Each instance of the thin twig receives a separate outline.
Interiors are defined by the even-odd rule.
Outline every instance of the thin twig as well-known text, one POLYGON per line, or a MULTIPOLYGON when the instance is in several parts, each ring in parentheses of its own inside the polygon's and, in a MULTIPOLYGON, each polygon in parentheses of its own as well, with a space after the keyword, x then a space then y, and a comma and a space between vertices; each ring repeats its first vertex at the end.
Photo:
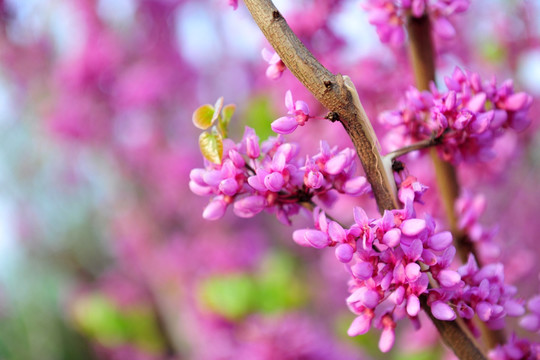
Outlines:
POLYGON ((411 152, 424 149, 438 145, 441 143, 440 138, 436 138, 432 137, 401 148, 387 154, 383 156, 383 158, 393 160, 406 154, 411 152))

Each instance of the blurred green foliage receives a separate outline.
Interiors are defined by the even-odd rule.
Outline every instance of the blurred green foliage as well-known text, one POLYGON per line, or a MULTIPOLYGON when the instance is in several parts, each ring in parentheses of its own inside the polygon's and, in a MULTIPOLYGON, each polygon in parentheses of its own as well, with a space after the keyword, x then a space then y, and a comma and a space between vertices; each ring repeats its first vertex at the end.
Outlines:
POLYGON ((111 299, 98 292, 84 296, 77 300, 73 306, 74 319, 81 332, 90 338, 105 346, 112 347, 128 344, 146 352, 158 354, 163 353, 165 346, 161 337, 158 326, 151 307, 143 305, 129 306, 120 306, 111 299))
POLYGON ((202 281, 197 292, 199 300, 207 309, 232 321, 237 321, 252 313, 274 313, 299 308, 306 303, 309 296, 307 287, 301 283, 300 278, 296 276, 297 266, 293 257, 281 252, 273 252, 265 257, 259 269, 253 273, 236 273, 213 275, 202 281))

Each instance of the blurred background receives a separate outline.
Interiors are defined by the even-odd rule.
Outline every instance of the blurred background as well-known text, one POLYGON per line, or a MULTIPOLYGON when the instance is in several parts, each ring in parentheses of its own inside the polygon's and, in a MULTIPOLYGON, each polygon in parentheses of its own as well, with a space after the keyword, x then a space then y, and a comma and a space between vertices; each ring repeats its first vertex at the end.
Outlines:
MULTIPOLYGON (((245 125, 255 128, 261 140, 271 135, 270 122, 286 113, 284 91, 291 89, 295 98, 305 100, 315 115, 324 116, 325 112, 287 70, 279 81, 267 79, 261 49, 270 49, 241 2, 235 12, 226 0, 0 0, 0 359, 210 359, 430 359, 447 356, 427 320, 419 333, 402 323, 395 350, 383 356, 377 348, 378 331, 350 340, 345 333, 354 316, 346 309, 347 275, 332 253, 297 247, 290 239, 293 229, 310 221, 299 217, 290 228, 282 225, 269 213, 245 221, 230 214, 217 223, 203 220, 201 214, 208 200, 191 194, 188 187, 190 169, 204 166, 197 144, 198 132, 191 123, 191 114, 200 104, 213 103, 220 96, 237 105, 229 136, 239 141, 245 125)), ((379 135, 387 131, 376 122, 378 112, 396 107, 399 98, 413 81, 405 47, 391 48, 381 44, 358 0, 284 0, 275 2, 300 38, 331 71, 351 75, 379 135)), ((488 203, 483 220, 487 227, 497 227, 507 279, 518 286, 525 299, 538 291, 539 214, 540 148, 537 120, 540 109, 537 101, 531 110, 532 125, 523 134, 510 134, 497 143, 498 159, 480 167, 463 165, 460 179, 470 190, 484 193, 488 203)), ((475 1, 466 13, 452 17, 459 34, 452 40, 436 42, 440 80, 457 65, 480 72, 483 78, 514 78, 515 88, 540 97, 540 1, 475 1)), ((315 153, 321 133, 333 145, 350 145, 340 125, 314 120, 291 137, 303 145, 305 153, 315 153)), ((362 205, 375 214, 372 199, 344 199, 331 213, 349 223, 351 205, 362 205)), ((433 183, 427 163, 417 160, 408 165, 428 184, 433 183)), ((425 205, 437 215, 436 196, 429 197, 435 205, 425 205)))

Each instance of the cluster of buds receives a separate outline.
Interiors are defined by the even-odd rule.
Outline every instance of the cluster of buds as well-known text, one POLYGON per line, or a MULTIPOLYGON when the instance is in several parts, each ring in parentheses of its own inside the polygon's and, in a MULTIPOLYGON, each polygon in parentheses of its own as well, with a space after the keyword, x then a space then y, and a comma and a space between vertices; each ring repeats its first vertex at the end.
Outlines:
POLYGON ((499 345, 489 353, 489 358, 492 360, 500 360, 529 359, 531 360, 538 359, 540 355, 540 345, 537 343, 533 343, 526 339, 520 339, 515 336, 515 334, 512 334, 507 343, 503 345, 499 345))
POLYGON ((403 209, 387 211, 379 219, 370 219, 361 208, 354 208, 355 223, 349 228, 345 228, 335 221, 328 219, 324 213, 317 208, 314 213, 314 229, 302 229, 294 232, 293 239, 298 245, 318 248, 335 247, 336 259, 345 264, 350 274, 348 306, 357 316, 347 332, 351 336, 363 334, 375 327, 383 331, 378 345, 382 352, 390 351, 394 343, 396 322, 405 317, 410 318, 415 326, 419 326, 418 315, 421 308, 420 297, 425 296, 434 318, 446 321, 455 320, 456 313, 467 321, 476 315, 489 326, 499 328, 505 316, 521 316, 524 312, 523 304, 515 299, 516 289, 504 283, 502 264, 491 264, 479 269, 472 255, 467 264, 456 270, 451 269, 456 252, 452 242, 452 235, 447 231, 435 232, 436 222, 427 214, 423 218, 417 217, 413 204, 428 189, 411 176, 403 181, 398 195, 401 202, 405 205, 403 209), (435 282, 430 285, 430 276, 435 282))
MULTIPOLYGON (((303 246, 312 246, 318 248, 329 246, 334 247, 337 259, 345 264, 351 275, 349 286, 351 294, 347 300, 348 306, 357 316, 348 330, 350 337, 365 333, 373 326, 383 329, 379 345, 380 350, 385 352, 390 350, 394 342, 394 329, 398 320, 407 316, 418 324, 417 317, 420 311, 420 296, 428 291, 429 282, 428 271, 438 281, 442 289, 451 289, 459 285, 461 279, 457 272, 448 268, 455 253, 455 249, 452 245, 452 236, 448 231, 435 233, 435 223, 431 217, 417 218, 412 202, 419 198, 426 188, 411 177, 403 182, 399 194, 400 200, 406 205, 404 209, 387 211, 379 219, 369 219, 364 210, 358 207, 354 209, 355 222, 350 228, 345 229, 335 221, 328 220, 323 212, 315 211, 315 229, 306 229, 298 230, 292 235, 295 242, 303 246)), ((434 315, 441 320, 451 320, 455 318, 455 314, 449 305, 442 301, 433 301, 432 307, 434 315)))
POLYGON ((388 111, 381 114, 380 121, 396 129, 391 138, 387 138, 390 147, 399 147, 423 140, 437 139, 441 142, 437 149, 442 158, 455 164, 465 161, 486 161, 492 159, 494 155, 492 148, 496 138, 502 135, 506 127, 519 131, 523 130, 531 123, 527 114, 532 102, 532 97, 524 92, 514 93, 512 80, 507 80, 497 87, 495 79, 483 83, 477 73, 466 73, 456 67, 451 77, 444 77, 448 89, 445 93, 438 91, 432 83, 431 91, 421 91, 410 87, 398 110, 388 111))
MULTIPOLYGON (((504 320, 505 316, 512 316, 516 317, 524 314, 525 310, 521 302, 514 298, 517 292, 515 287, 504 283, 504 270, 503 265, 499 263, 489 264, 479 268, 473 255, 470 253, 468 261, 465 265, 461 266, 458 270, 462 280, 462 286, 441 296, 449 298, 454 305, 460 317, 467 320, 471 320, 475 314, 492 329, 500 329, 504 327, 504 320)), ((474 330, 473 324, 469 321, 468 325, 474 330)))
POLYGON ((275 214, 279 220, 287 224, 290 222, 289 217, 297 213, 302 203, 309 203, 316 197, 328 204, 332 202, 337 192, 355 196, 361 195, 369 191, 370 187, 364 176, 356 176, 355 152, 350 147, 340 151, 336 148, 330 148, 326 142, 321 141, 319 153, 303 160, 298 157, 299 149, 298 144, 285 142, 282 136, 269 138, 261 144, 254 130, 247 126, 242 141, 236 144, 231 139, 223 139, 223 157, 218 163, 205 160, 205 168, 193 169, 190 175, 190 188, 196 195, 213 196, 203 213, 203 217, 210 220, 216 220, 224 215, 227 207, 232 204, 236 215, 245 218, 251 217, 266 209, 275 214))
POLYGON ((403 27, 406 21, 408 15, 418 18, 422 17, 424 14, 428 14, 432 20, 435 34, 444 39, 455 37, 455 30, 448 18, 455 13, 460 13, 466 11, 470 2, 469 0, 367 0, 363 7, 369 12, 369 22, 376 26, 376 30, 381 41, 393 45, 400 45, 404 42, 405 34, 403 27))

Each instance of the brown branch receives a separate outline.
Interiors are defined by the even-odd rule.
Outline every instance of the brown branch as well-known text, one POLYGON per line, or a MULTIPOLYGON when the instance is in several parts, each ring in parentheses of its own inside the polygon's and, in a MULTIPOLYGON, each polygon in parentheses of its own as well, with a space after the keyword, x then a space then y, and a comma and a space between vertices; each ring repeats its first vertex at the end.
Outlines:
POLYGON ((420 297, 421 305, 423 309, 435 325, 445 343, 450 346, 455 355, 460 359, 481 360, 485 360, 486 358, 484 354, 479 350, 473 339, 472 335, 468 334, 466 335, 464 331, 466 327, 459 319, 455 321, 441 321, 435 318, 431 312, 431 308, 427 304, 426 295, 420 297), (458 339, 462 339, 459 341, 455 341, 450 344, 447 340, 450 339, 458 339))
MULTIPOLYGON (((397 202, 395 194, 395 184, 391 178, 392 174, 390 168, 384 166, 378 147, 378 142, 353 85, 349 78, 339 75, 334 75, 315 59, 313 55, 309 52, 292 31, 280 13, 270 0, 244 0, 245 4, 262 32, 289 69, 316 98, 324 106, 333 113, 333 119, 339 118, 353 142, 361 161, 368 180, 371 185, 380 212, 397 208, 397 202)), ((458 323, 439 320, 431 317, 446 344, 462 359, 485 359, 485 357, 458 323)))
MULTIPOLYGON (((482 266, 474 244, 469 237, 458 225, 458 220, 455 211, 454 205, 459 196, 460 188, 456 170, 453 165, 441 159, 438 155, 436 149, 432 148, 430 154, 435 169, 436 179, 440 194, 442 198, 445 212, 454 240, 455 245, 462 262, 466 262, 470 253, 474 255, 479 265, 482 266)), ((409 35, 409 46, 412 65, 415 77, 416 85, 419 90, 428 90, 431 81, 435 82, 435 59, 431 34, 431 27, 429 17, 425 15, 419 18, 408 16, 407 27, 409 35)), ((483 322, 479 322, 482 329, 483 338, 488 348, 492 348, 498 344, 505 342, 505 336, 503 331, 490 330, 483 322)))
POLYGON ((407 154, 411 152, 424 149, 438 145, 441 143, 441 138, 431 137, 433 138, 426 139, 398 149, 387 154, 382 157, 384 158, 388 158, 392 160, 407 154))
POLYGON ((292 31, 283 17, 270 0, 247 0, 245 3, 257 24, 287 67, 315 97, 326 108, 341 122, 352 140, 374 193, 380 211, 387 209, 397 208, 397 204, 392 176, 384 167, 378 148, 378 143, 371 125, 359 100, 354 86, 348 77, 339 74, 335 75, 326 69, 306 48, 292 31))

